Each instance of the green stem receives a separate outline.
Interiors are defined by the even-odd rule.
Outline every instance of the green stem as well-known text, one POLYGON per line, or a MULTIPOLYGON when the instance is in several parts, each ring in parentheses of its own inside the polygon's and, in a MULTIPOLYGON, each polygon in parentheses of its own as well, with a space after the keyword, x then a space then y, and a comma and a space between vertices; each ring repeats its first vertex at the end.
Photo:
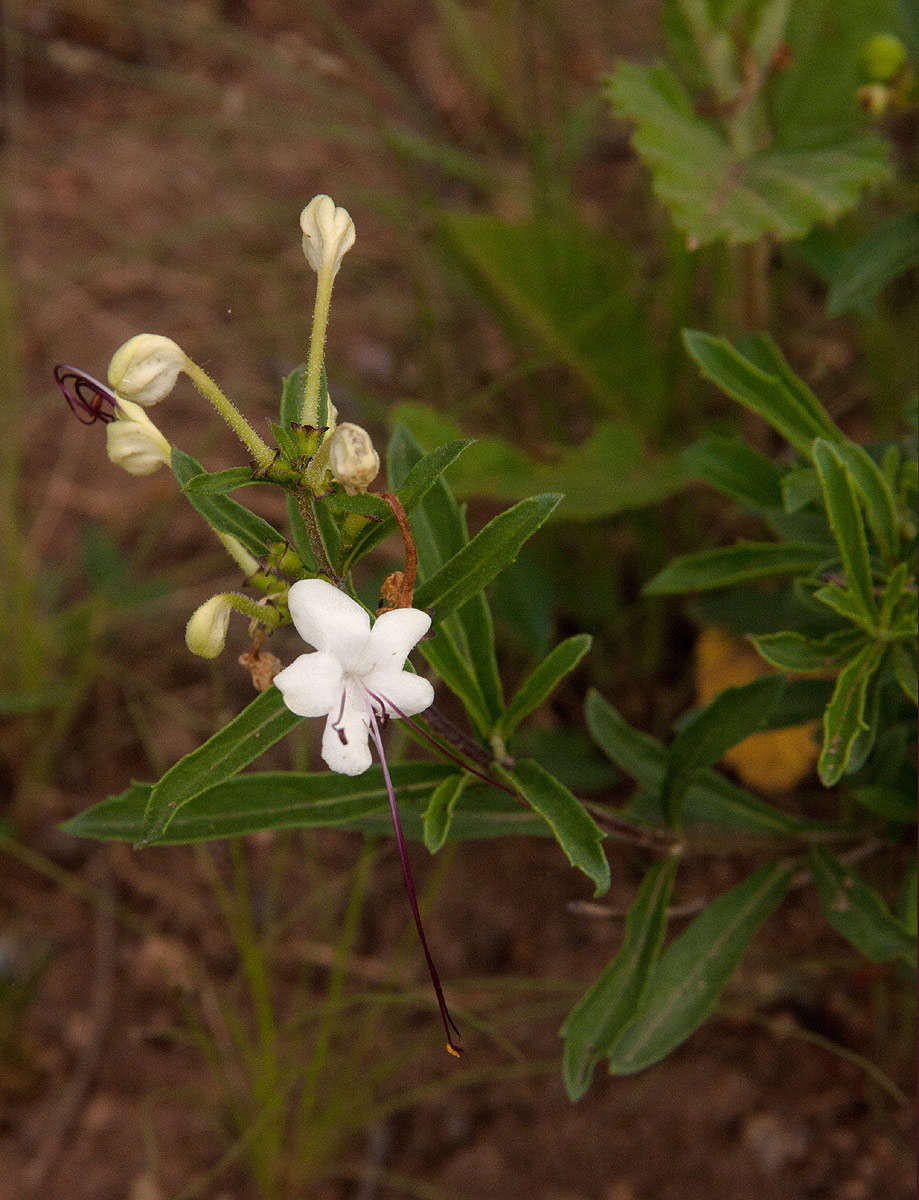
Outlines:
POLYGON ((317 289, 314 307, 301 419, 301 425, 318 427, 321 372, 334 276, 331 264, 323 264, 317 275, 317 289))
POLYGON ((261 623, 269 630, 275 630, 282 621, 281 613, 269 604, 261 603, 241 593, 224 593, 224 598, 233 610, 261 623))
POLYGON ((186 357, 185 369, 197 390, 212 403, 214 407, 249 451, 259 470, 268 471, 274 460, 275 454, 210 377, 195 363, 186 357))
POLYGON ((317 563, 319 573, 324 574, 337 586, 341 586, 342 580, 332 565, 319 525, 312 495, 306 491, 296 492, 298 510, 303 522, 312 551, 317 563))

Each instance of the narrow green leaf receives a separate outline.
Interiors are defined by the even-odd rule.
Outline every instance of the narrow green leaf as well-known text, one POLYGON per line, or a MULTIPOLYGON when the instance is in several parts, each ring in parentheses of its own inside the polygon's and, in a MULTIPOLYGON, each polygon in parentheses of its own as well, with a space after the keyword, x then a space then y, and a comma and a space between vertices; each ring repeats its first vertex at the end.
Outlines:
POLYGON ((817 471, 811 467, 794 469, 783 476, 781 481, 782 503, 785 512, 792 515, 813 504, 822 496, 817 471))
POLYGON ((883 820, 900 824, 914 825, 917 819, 917 807, 915 797, 908 797, 890 787, 866 785, 846 791, 848 795, 869 812, 883 820))
POLYGON ((873 592, 873 581, 870 558, 861 510, 856 497, 854 484, 850 471, 841 459, 836 448, 823 439, 819 438, 813 443, 812 456, 819 475, 828 517, 842 557, 848 588, 858 600, 867 619, 876 621, 877 613, 873 592))
POLYGON ((821 430, 821 436, 836 444, 844 444, 847 440, 816 395, 792 368, 772 336, 763 332, 743 337, 741 349, 760 369, 777 377, 784 388, 806 414, 813 428, 821 430))
POLYGON ((188 496, 192 494, 201 496, 216 495, 221 495, 233 490, 263 481, 253 477, 252 469, 247 467, 238 467, 211 474, 204 472, 191 478, 183 489, 188 496))
POLYGON ((845 254, 834 272, 826 303, 828 316, 834 316, 860 307, 867 301, 874 300, 889 283, 919 265, 919 216, 911 211, 890 218, 877 226, 845 254))
POLYGON ((915 704, 919 703, 917 696, 917 657, 915 644, 909 646, 903 643, 897 643, 892 648, 892 662, 895 679, 907 697, 915 704))
POLYGON ((502 723, 502 727, 506 736, 510 736, 524 718, 541 705, 555 689, 563 678, 575 668, 590 648, 593 640, 590 635, 582 634, 567 639, 558 644, 521 684, 510 703, 507 714, 502 723))
POLYGON ((419 646, 419 650, 441 679, 461 701, 471 721, 481 735, 487 737, 491 728, 490 717, 477 679, 467 658, 463 656, 457 645, 454 622, 449 618, 438 626, 433 638, 424 640, 419 646))
POLYGON ((615 957, 567 1017, 560 1031, 564 1040, 563 1077, 570 1100, 578 1101, 589 1088, 595 1066, 611 1049, 616 1040, 632 1018, 645 992, 651 971, 659 955, 667 924, 667 910, 678 865, 678 859, 669 859, 654 864, 648 869, 627 916, 622 943, 615 957))
POLYGON ((770 508, 782 505, 782 471, 773 461, 755 450, 741 438, 710 434, 685 448, 681 457, 689 472, 714 487, 756 508, 770 508))
POLYGON ((436 622, 456 609, 460 608, 512 561, 528 538, 541 526, 564 497, 556 493, 525 499, 497 516, 435 574, 418 587, 415 596, 415 605, 431 612, 436 622))
POLYGON ((895 496, 882 471, 863 447, 851 442, 834 445, 833 449, 836 456, 847 468, 854 484, 864 503, 868 522, 882 556, 887 560, 895 559, 899 552, 899 538, 898 517, 895 496))
POLYGON ((817 418, 787 386, 777 374, 765 371, 741 353, 724 338, 685 328, 683 337, 687 350, 700 369, 702 374, 734 399, 762 417, 803 454, 808 454, 813 439, 829 433, 825 422, 817 418))
POLYGON ((713 1012, 720 996, 756 930, 785 898, 793 871, 787 863, 773 862, 761 868, 738 886, 711 902, 665 950, 653 970, 647 991, 635 1017, 611 1050, 609 1071, 617 1076, 637 1072, 666 1056, 692 1034, 713 1012))
POLYGON ((714 589, 749 580, 784 574, 808 575, 826 565, 828 557, 827 548, 803 543, 761 543, 740 541, 733 546, 717 548, 677 558, 656 575, 643 589, 645 595, 663 595, 714 589))
MULTIPOLYGON (((215 530, 235 536, 255 557, 261 557, 269 553, 271 545, 284 541, 283 536, 268 523, 237 502, 222 495, 203 495, 186 490, 185 494, 192 505, 215 530)), ((173 447, 171 457, 172 469, 183 490, 192 479, 205 473, 202 465, 177 447, 173 447)))
MULTIPOLYGON (((424 582, 465 545, 464 529, 460 509, 445 478, 441 474, 414 514, 411 524, 417 547, 419 560, 419 581, 424 582)), ((387 464, 390 486, 399 492, 413 467, 424 458, 424 451, 409 428, 400 421, 393 429, 387 450, 387 464)))
POLYGON ((430 853, 435 854, 441 849, 448 836, 457 801, 470 778, 466 773, 457 773, 449 776, 437 785, 432 793, 423 817, 423 840, 430 853))
POLYGON ((899 958, 916 967, 916 940, 899 920, 891 914, 889 907, 877 891, 862 881, 854 871, 844 865, 823 847, 817 846, 811 850, 811 868, 825 917, 831 926, 872 962, 886 962, 899 958))
POLYGON ((271 686, 253 701, 224 728, 169 769, 152 789, 144 813, 142 830, 137 845, 145 846, 161 839, 181 807, 203 791, 228 778, 255 759, 299 724, 302 719, 287 708, 278 689, 271 686))
POLYGON ((837 679, 832 699, 824 715, 824 743, 818 766, 818 774, 824 786, 829 787, 837 783, 848 768, 858 736, 869 728, 864 719, 866 700, 869 685, 883 657, 885 648, 882 643, 870 642, 841 670, 837 679))
MULTIPOLYGON (((758 797, 741 789, 713 770, 702 770, 693 781, 685 799, 683 814, 683 826, 703 825, 773 834, 792 834, 821 825, 782 812, 758 797)), ((660 794, 668 759, 668 750, 657 740, 631 727, 600 693, 592 689, 588 694, 585 709, 587 724, 592 737, 603 752, 636 781, 644 791, 656 797, 660 794)))
MULTIPOLYGON (((358 830, 376 835, 392 836, 392 823, 381 768, 374 766, 359 777, 345 777, 328 771, 312 774, 283 772, 241 774, 201 793, 180 809, 158 844, 170 845, 240 836, 267 830, 328 827, 358 830)), ((545 822, 506 794, 489 787, 467 787, 457 805, 448 836, 453 840, 521 835, 547 837, 552 834, 545 822)), ((144 809, 153 787, 137 782, 120 795, 111 797, 77 815, 61 827, 71 835, 102 840, 136 842, 140 837, 144 809)), ((423 816, 432 789, 456 771, 453 766, 425 763, 393 764, 391 771, 406 837, 421 838, 423 830, 423 816)))
POLYGON ((808 638, 798 632, 786 631, 773 634, 748 637, 758 653, 770 664, 782 670, 793 672, 824 671, 847 660, 861 648, 865 641, 865 634, 860 630, 847 629, 830 634, 818 639, 808 638))
POLYGON ((876 633, 876 622, 865 614, 863 605, 859 597, 850 589, 845 589, 834 583, 829 584, 813 592, 813 598, 831 609, 848 622, 857 626, 873 637, 876 633))
POLYGON ((307 371, 307 364, 301 363, 283 380, 280 410, 280 422, 284 427, 299 426, 301 422, 303 401, 307 371))
MULTIPOLYGON (((420 458, 412 466, 396 491, 406 513, 412 513, 431 490, 445 470, 473 443, 474 439, 461 439, 441 446, 431 453, 420 458)), ((368 527, 349 550, 344 566, 346 571, 377 545, 396 532, 396 522, 391 514, 378 523, 368 527)))
POLYGON ((501 720, 505 711, 503 688, 497 662, 493 619, 489 599, 484 591, 479 591, 457 612, 465 632, 469 658, 489 714, 491 729, 501 720))
POLYGON ((704 709, 682 727, 672 743, 661 789, 661 801, 670 824, 678 824, 684 799, 695 773, 718 762, 727 750, 768 725, 773 712, 780 703, 786 684, 782 676, 770 675, 753 680, 749 684, 726 688, 704 709))
POLYGON ((516 789, 538 814, 549 824, 556 839, 571 863, 585 873, 595 885, 595 895, 599 896, 609 889, 610 869, 601 844, 606 835, 596 824, 575 796, 553 776, 533 760, 524 759, 517 762, 512 772, 498 768, 499 776, 516 789))

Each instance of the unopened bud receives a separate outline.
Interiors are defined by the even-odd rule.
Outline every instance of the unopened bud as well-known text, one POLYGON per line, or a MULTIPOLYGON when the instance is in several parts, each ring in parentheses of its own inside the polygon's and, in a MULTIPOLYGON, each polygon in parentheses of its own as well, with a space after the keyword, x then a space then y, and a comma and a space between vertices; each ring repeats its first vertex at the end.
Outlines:
POLYGON ((314 197, 302 211, 300 217, 303 252, 311 267, 318 273, 325 268, 331 268, 333 278, 339 270, 343 256, 355 242, 355 229, 353 221, 348 212, 342 207, 336 207, 331 197, 323 194, 314 197))
POLYGON ((156 403, 173 391, 179 372, 186 368, 187 357, 175 342, 164 336, 152 334, 140 334, 131 338, 115 352, 108 369, 108 382, 120 397, 148 407, 156 403))
POLYGON ((345 422, 337 425, 330 439, 328 464, 334 478, 343 484, 348 495, 366 491, 367 487, 377 476, 380 466, 379 457, 367 432, 356 424, 345 422))
POLYGON ((866 78, 873 82, 882 83, 890 83, 907 62, 907 49, 900 39, 890 33, 879 33, 867 40, 861 47, 861 59, 866 78))
POLYGON ((217 594, 204 603, 193 613, 186 626, 185 640, 190 652, 204 658, 213 659, 223 651, 232 606, 226 594, 217 594))
POLYGON ((106 429, 107 453, 111 461, 133 475, 141 476, 151 474, 171 461, 171 446, 140 405, 119 398, 115 420, 108 423, 106 429))

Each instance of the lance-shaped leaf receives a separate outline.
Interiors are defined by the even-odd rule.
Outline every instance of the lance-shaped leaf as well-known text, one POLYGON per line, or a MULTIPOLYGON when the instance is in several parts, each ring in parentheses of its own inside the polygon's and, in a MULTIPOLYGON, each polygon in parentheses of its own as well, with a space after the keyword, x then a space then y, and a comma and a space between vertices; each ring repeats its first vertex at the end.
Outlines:
POLYGON ((596 1063, 611 1051, 613 1045, 634 1015, 646 989, 650 974, 659 954, 667 924, 667 909, 678 864, 675 858, 653 864, 647 871, 626 919, 623 941, 615 957, 570 1013, 560 1031, 565 1043, 563 1062, 563 1076, 569 1097, 575 1102, 588 1091, 596 1063))
POLYGON ((917 654, 915 644, 909 645, 900 642, 893 646, 891 655, 894 677, 906 696, 915 704, 919 703, 919 696, 917 696, 917 654))
POLYGON ((547 823, 572 865, 583 871, 595 885, 595 895, 601 895, 608 889, 610 881, 610 868, 601 844, 606 835, 597 825, 574 795, 553 776, 533 760, 524 759, 517 762, 512 772, 497 767, 496 772, 504 781, 514 788, 547 823))
MULTIPOLYGON (((373 766, 357 778, 326 772, 311 774, 282 772, 241 774, 203 792, 181 808, 158 844, 171 845, 246 835, 267 830, 331 827, 356 830, 380 836, 392 836, 392 820, 381 768, 373 766)), ((448 836, 455 840, 517 835, 546 837, 552 834, 545 822, 514 799, 492 788, 468 787, 456 807, 448 836)), ((150 784, 137 784, 79 814, 62 826, 68 833, 85 838, 134 842, 140 837, 144 809, 152 789, 150 784)), ((424 763, 393 764, 391 771, 406 837, 422 837, 424 815, 432 789, 456 773, 453 766, 424 763)))
MULTIPOLYGON (((192 505, 215 530, 235 536, 256 558, 269 554, 270 546, 284 541, 283 536, 268 523, 235 501, 223 495, 209 495, 187 490, 185 494, 192 505)), ((183 489, 196 477, 206 473, 200 463, 177 447, 172 448, 171 463, 174 474, 183 489)))
POLYGON ((886 962, 900 958, 916 967, 916 939, 891 912, 881 895, 824 848, 817 845, 811 852, 811 868, 825 917, 830 925, 872 962, 886 962))
POLYGON ((482 736, 488 738, 492 724, 480 686, 469 660, 459 649, 455 635, 458 623, 451 618, 438 626, 433 637, 422 642, 418 648, 422 655, 452 692, 460 699, 472 724, 482 736))
POLYGON ((896 500, 892 490, 882 471, 863 447, 850 442, 834 444, 833 451, 837 459, 845 465, 865 507, 868 522, 882 556, 889 560, 895 558, 899 550, 899 533, 896 500))
POLYGON ((437 785, 432 793, 423 817, 423 839, 428 850, 433 854, 439 851, 448 837, 458 799, 470 778, 466 773, 454 773, 437 785))
POLYGON ((877 611, 873 593, 873 581, 870 558, 862 515, 851 474, 834 447, 826 441, 818 438, 813 444, 812 455, 820 480, 828 516, 843 561, 848 589, 858 601, 865 617, 870 621, 876 620, 877 611))
POLYGON ((914 212, 907 212, 888 219, 876 227, 844 255, 833 272, 832 283, 827 299, 827 314, 832 316, 863 307, 866 302, 873 301, 890 282, 914 269, 919 263, 919 216, 914 212))
POLYGON ((205 496, 210 495, 221 495, 239 488, 259 483, 264 481, 254 477, 252 469, 247 467, 238 467, 211 474, 204 472, 191 478, 183 489, 187 495, 205 496))
POLYGON ((728 395, 762 417, 803 454, 808 454, 814 438, 841 439, 842 435, 810 392, 793 376, 775 346, 761 339, 750 342, 757 362, 744 354, 723 337, 715 337, 703 332, 685 329, 682 336, 688 352, 705 376, 728 395))
POLYGON ((436 622, 461 607, 483 588, 516 557, 524 543, 534 534, 563 499, 560 494, 548 494, 525 499, 496 517, 442 567, 416 590, 414 604, 430 612, 436 622))
POLYGON ((590 648, 593 639, 590 635, 580 634, 567 639, 558 644, 523 681, 512 699, 502 725, 505 735, 510 736, 523 719, 543 703, 567 674, 575 668, 590 648))
POLYGON ((711 434, 685 448, 681 458, 691 474, 720 490, 756 508, 772 508, 782 505, 782 471, 773 461, 755 450, 742 438, 711 434))
POLYGON ((643 590, 646 595, 680 594, 690 591, 702 591, 725 587, 741 582, 783 574, 808 575, 826 565, 829 557, 828 548, 804 543, 760 543, 741 541, 733 546, 704 551, 675 559, 645 585, 643 590))
MULTIPOLYGON (((784 813, 760 798, 740 788, 713 770, 706 769, 699 772, 691 784, 684 801, 683 826, 709 825, 761 833, 786 834, 822 827, 820 822, 813 822, 784 813)), ((588 694, 585 709, 588 728, 595 741, 608 757, 639 783, 644 792, 656 797, 660 794, 668 759, 668 751, 658 740, 631 727, 600 693, 592 689, 588 694)))
POLYGON ((200 793, 234 774, 255 759, 303 720, 287 708, 278 689, 271 686, 254 700, 224 728, 169 769, 152 789, 146 804, 138 846, 145 846, 160 840, 181 808, 200 793))
POLYGON ((680 729, 671 746, 667 766, 661 786, 661 800, 664 811, 670 823, 677 825, 686 794, 696 772, 717 763, 727 751, 750 735, 767 727, 785 689, 785 681, 781 676, 772 675, 756 679, 745 685, 727 688, 680 729))
POLYGON ((786 863, 770 862, 732 890, 711 902, 665 950, 652 972, 647 990, 635 1016, 610 1053, 610 1073, 620 1075, 635 1073, 663 1058, 689 1037, 713 1013, 722 992, 758 927, 779 906, 789 887, 793 869, 786 863))
POLYGON ((850 762, 855 752, 859 736, 868 732, 869 727, 864 718, 868 688, 883 658, 885 650, 883 643, 873 641, 866 644, 860 652, 840 671, 831 701, 824 714, 824 743, 818 766, 819 777, 826 787, 834 786, 851 767, 850 762))
POLYGON ((793 631, 786 631, 749 638, 759 654, 772 665, 782 670, 794 672, 825 671, 850 659, 865 644, 866 636, 861 630, 846 629, 834 632, 818 639, 812 639, 793 631))

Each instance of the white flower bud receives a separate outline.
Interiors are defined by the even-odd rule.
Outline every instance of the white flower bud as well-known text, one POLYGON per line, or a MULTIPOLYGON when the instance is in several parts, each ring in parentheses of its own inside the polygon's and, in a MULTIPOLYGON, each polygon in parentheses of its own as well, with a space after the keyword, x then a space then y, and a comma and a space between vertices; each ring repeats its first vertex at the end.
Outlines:
POLYGON ((333 278, 339 270, 343 256, 354 244, 356 235, 353 220, 344 208, 335 206, 334 202, 328 195, 316 195, 301 212, 300 223, 303 235, 302 244, 304 254, 311 267, 318 273, 324 268, 331 267, 333 278))
POLYGON ((119 398, 115 419, 106 425, 107 454, 111 461, 133 475, 141 476, 152 474, 162 466, 171 462, 171 447, 167 440, 139 405, 119 398))
POLYGON ((169 394, 174 387, 179 373, 186 368, 187 357, 175 342, 164 336, 152 334, 140 334, 131 338, 115 352, 108 369, 108 382, 119 396, 145 406, 153 405, 169 394))
POLYGON ((217 594, 201 605, 192 615, 187 623, 185 636, 186 644, 191 652, 203 658, 212 659, 218 656, 223 650, 232 606, 226 594, 217 594))
POLYGON ((329 440, 329 453, 328 464, 334 478, 344 485, 347 494, 351 495, 366 491, 367 487, 377 476, 380 466, 379 457, 367 432, 356 424, 345 422, 337 425, 329 440))

